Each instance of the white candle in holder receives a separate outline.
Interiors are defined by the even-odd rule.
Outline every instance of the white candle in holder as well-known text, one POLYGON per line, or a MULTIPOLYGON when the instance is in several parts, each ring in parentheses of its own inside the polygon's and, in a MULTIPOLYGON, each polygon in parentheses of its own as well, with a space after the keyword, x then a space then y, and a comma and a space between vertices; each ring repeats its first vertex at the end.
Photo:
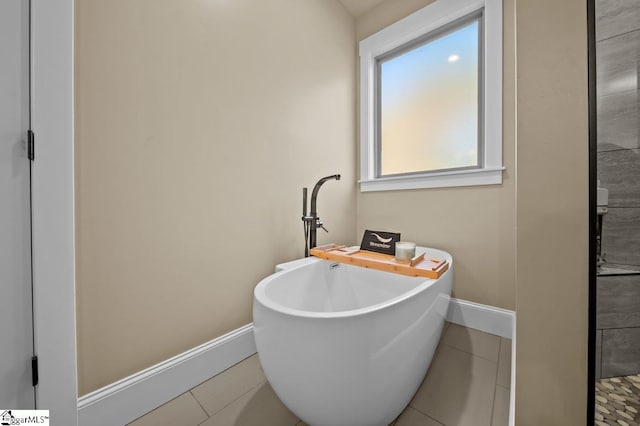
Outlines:
POLYGON ((401 242, 396 242, 395 251, 395 260, 401 262, 407 263, 411 261, 411 259, 415 256, 415 252, 416 244, 411 242, 405 242, 399 241, 401 242))

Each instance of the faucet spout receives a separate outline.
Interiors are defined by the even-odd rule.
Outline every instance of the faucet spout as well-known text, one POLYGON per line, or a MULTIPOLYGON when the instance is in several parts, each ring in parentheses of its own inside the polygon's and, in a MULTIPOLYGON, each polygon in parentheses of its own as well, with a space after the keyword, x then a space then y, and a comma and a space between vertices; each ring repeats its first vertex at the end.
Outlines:
POLYGON ((327 231, 320 220, 317 213, 317 198, 320 188, 326 181, 335 179, 336 180, 340 180, 340 174, 336 174, 321 178, 314 187, 311 195, 310 208, 310 213, 308 217, 306 214, 306 188, 303 189, 303 215, 302 219, 305 225, 305 239, 309 238, 305 243, 305 257, 309 257, 309 249, 316 247, 317 228, 321 228, 327 231))
POLYGON ((335 179, 336 180, 340 180, 341 177, 339 173, 335 175, 332 175, 321 178, 316 184, 312 192, 311 198, 310 215, 316 217, 317 215, 317 210, 316 206, 317 202, 317 196, 321 186, 327 181, 335 179))

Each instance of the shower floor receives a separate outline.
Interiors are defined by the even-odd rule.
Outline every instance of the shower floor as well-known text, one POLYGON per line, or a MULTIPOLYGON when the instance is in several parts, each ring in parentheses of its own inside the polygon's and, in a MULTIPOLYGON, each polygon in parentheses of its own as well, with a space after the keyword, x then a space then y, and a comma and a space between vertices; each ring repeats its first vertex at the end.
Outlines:
POLYGON ((613 425, 632 426, 640 425, 640 375, 633 375, 620 377, 602 379, 596 380, 596 401, 595 424, 599 426, 613 425))

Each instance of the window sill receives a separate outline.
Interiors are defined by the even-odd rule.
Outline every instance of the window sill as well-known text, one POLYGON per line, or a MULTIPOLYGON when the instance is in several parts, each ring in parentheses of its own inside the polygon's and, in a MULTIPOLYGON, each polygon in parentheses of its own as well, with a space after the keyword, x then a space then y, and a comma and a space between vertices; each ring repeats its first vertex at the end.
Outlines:
POLYGON ((467 186, 490 185, 502 184, 502 173, 505 167, 499 167, 495 168, 490 168, 444 172, 431 173, 422 175, 402 176, 389 177, 366 180, 359 180, 360 192, 419 189, 467 186))

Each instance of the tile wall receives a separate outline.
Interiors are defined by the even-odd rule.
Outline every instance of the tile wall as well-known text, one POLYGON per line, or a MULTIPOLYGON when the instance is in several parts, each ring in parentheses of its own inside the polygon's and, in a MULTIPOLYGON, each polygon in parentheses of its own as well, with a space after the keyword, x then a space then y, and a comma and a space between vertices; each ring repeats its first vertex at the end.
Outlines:
MULTIPOLYGON (((603 217, 602 251, 605 255, 606 266, 640 270, 640 43, 640 0, 596 0, 597 76, 598 114, 597 162, 598 174, 601 186, 609 190, 609 212, 603 217)), ((610 377, 640 373, 640 275, 622 276, 599 276, 597 280, 597 345, 600 358, 597 362, 597 377, 610 377)))

